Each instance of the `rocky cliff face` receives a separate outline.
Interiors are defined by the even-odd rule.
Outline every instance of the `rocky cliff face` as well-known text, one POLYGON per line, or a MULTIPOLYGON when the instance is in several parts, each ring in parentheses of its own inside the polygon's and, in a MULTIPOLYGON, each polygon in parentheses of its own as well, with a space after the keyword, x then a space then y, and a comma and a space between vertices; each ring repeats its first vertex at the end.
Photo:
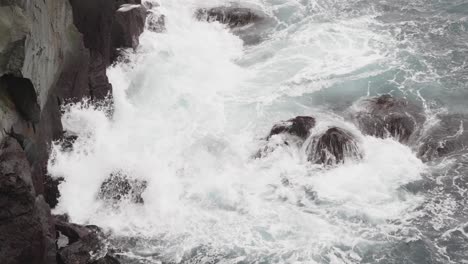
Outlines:
POLYGON ((137 48, 139 35, 143 32, 146 12, 142 6, 124 13, 116 11, 123 4, 141 4, 141 0, 49 0, 45 1, 27 0, 0 0, 0 128, 2 132, 0 136, 0 230, 2 234, 0 241, 0 258, 3 263, 55 263, 56 255, 54 222, 50 214, 50 209, 44 200, 45 186, 50 143, 61 138, 63 134, 60 109, 62 102, 79 101, 86 97, 96 100, 101 100, 111 95, 111 86, 106 75, 106 69, 117 57, 119 48, 137 48))

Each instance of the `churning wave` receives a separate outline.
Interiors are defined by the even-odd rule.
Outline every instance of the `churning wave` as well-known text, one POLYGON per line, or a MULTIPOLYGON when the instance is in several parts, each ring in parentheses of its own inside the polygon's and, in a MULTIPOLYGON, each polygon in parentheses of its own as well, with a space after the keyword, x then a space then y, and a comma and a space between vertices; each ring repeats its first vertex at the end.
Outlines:
MULTIPOLYGON (((61 196, 57 211, 68 214, 74 222, 97 224, 110 232, 109 245, 121 255, 123 263, 464 263, 468 261, 467 165, 465 108, 467 99, 466 72, 468 6, 461 1, 397 1, 285 0, 232 1, 164 0, 150 10, 165 16, 165 32, 144 31, 138 50, 124 50, 120 61, 107 71, 113 86, 112 107, 107 104, 95 105, 88 101, 66 106, 62 120, 67 133, 77 136, 72 149, 64 149, 57 142, 49 166, 50 174, 66 179, 60 186, 61 196), (331 127, 346 129, 356 140, 363 159, 349 159, 337 165, 316 164, 309 161, 306 145, 280 144, 264 158, 254 158, 274 124, 296 116, 313 116, 318 123, 309 133, 318 136, 331 127), (421 111, 425 121, 418 123, 418 134, 406 143, 389 137, 380 138, 364 133, 350 117, 361 99, 383 95, 404 98, 421 111), (196 10, 229 5, 245 7, 268 19, 260 26, 234 31, 222 23, 197 20, 196 10), (114 200, 113 188, 102 190, 110 176, 126 179, 125 188, 137 188, 114 200)), ((280 143, 284 139, 273 137, 280 143)))

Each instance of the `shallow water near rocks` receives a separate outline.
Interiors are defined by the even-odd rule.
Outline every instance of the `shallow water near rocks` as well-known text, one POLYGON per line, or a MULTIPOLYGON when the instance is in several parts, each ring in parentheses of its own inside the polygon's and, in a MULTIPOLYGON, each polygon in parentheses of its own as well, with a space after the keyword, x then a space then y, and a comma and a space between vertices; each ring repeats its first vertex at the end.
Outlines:
POLYGON ((68 106, 63 117, 64 129, 78 136, 72 150, 62 151, 56 146, 48 169, 54 177, 64 177, 57 212, 68 213, 74 222, 98 225, 111 232, 109 246, 116 249, 122 263, 464 263, 468 261, 468 226, 467 191, 468 153, 464 147, 467 141, 458 141, 459 149, 449 155, 425 163, 417 156, 420 143, 445 116, 454 118, 453 129, 443 130, 439 139, 466 138, 467 67, 465 63, 468 49, 468 6, 462 1, 429 1, 286 0, 236 1, 237 5, 250 8, 270 18, 268 24, 251 30, 261 36, 262 41, 255 45, 243 45, 242 40, 222 24, 197 21, 194 15, 197 9, 228 5, 233 1, 170 0, 161 2, 157 10, 166 16, 165 33, 143 32, 138 50, 126 52, 122 60, 107 71, 113 85, 113 110, 86 102, 68 106), (273 124, 300 115, 313 115, 318 123, 311 133, 319 133, 333 126, 343 127, 357 137, 364 159, 333 166, 314 165, 308 162, 305 148, 282 146, 263 159, 253 159, 273 124), (407 146, 389 138, 383 139, 363 135, 348 117, 354 103, 363 97, 380 95, 386 93, 405 98, 424 109, 426 121, 422 126, 420 138, 407 146), (145 203, 134 203, 129 199, 121 199, 114 204, 98 199, 100 187, 112 173, 123 173, 129 178, 146 182, 146 188, 141 195, 145 203))

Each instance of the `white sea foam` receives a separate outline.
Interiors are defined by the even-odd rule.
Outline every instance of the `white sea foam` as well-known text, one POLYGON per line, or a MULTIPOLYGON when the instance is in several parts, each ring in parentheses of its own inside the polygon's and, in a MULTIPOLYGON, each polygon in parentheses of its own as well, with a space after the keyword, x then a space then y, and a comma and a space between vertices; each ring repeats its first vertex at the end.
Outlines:
MULTIPOLYGON (((162 1, 160 10, 165 14, 167 33, 143 32, 138 52, 129 54, 130 62, 118 64, 107 71, 114 88, 114 114, 110 119, 103 110, 84 103, 70 106, 63 117, 64 129, 79 135, 72 152, 62 152, 56 147, 48 169, 52 175, 66 178, 60 189, 62 194, 57 211, 68 213, 73 221, 93 224, 112 229, 115 234, 153 239, 165 242, 163 247, 148 242, 145 247, 134 250, 135 255, 157 252, 166 258, 179 262, 185 253, 200 245, 209 245, 217 253, 236 251, 247 261, 270 259, 269 263, 358 263, 360 258, 351 249, 359 243, 383 242, 386 235, 397 227, 388 222, 405 214, 420 202, 420 198, 400 190, 402 185, 418 179, 425 168, 410 149, 390 139, 378 139, 362 135, 353 125, 332 114, 314 109, 313 105, 294 104, 283 106, 280 98, 285 95, 296 96, 326 88, 332 82, 343 82, 359 73, 372 75, 374 71, 358 72, 365 67, 378 69, 377 64, 385 63, 386 37, 374 33, 368 26, 376 21, 370 16, 343 21, 315 21, 307 19, 297 26, 287 24, 286 10, 301 10, 304 14, 308 8, 293 1, 281 1, 276 5, 258 1, 254 3, 268 11, 283 10, 278 19, 285 19, 285 27, 281 28, 268 40, 254 47, 244 47, 241 40, 220 24, 195 21, 193 14, 200 1, 162 1), (364 153, 364 160, 330 168, 309 164, 303 149, 288 147, 279 148, 266 158, 257 160, 251 158, 259 146, 259 137, 266 135, 274 122, 305 114, 315 114, 319 125, 314 131, 333 126, 346 127, 355 134, 364 153), (148 182, 143 206, 124 201, 117 207, 110 207, 96 198, 101 183, 114 171, 123 171, 130 177, 148 182)), ((218 5, 224 1, 211 2, 202 5, 218 5)))

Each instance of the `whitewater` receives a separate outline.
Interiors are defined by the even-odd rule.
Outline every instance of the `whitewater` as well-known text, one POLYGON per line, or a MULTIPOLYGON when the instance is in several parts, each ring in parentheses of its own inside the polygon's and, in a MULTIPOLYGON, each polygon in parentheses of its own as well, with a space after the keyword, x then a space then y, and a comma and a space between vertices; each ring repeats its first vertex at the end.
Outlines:
MULTIPOLYGON (((468 6, 461 1, 418 1, 297 0, 206 1, 196 0, 169 0, 160 2, 150 11, 165 15, 165 32, 157 33, 147 30, 141 35, 138 50, 123 50, 119 61, 107 70, 113 88, 112 103, 93 104, 90 100, 65 106, 62 122, 67 133, 77 136, 72 150, 65 150, 55 143, 49 166, 50 175, 65 178, 59 187, 61 196, 55 213, 67 213, 75 223, 98 225, 109 234, 108 247, 113 248, 123 263, 468 263, 468 215, 466 201, 468 159, 463 149, 455 156, 426 163, 418 157, 417 146, 405 145, 391 138, 380 138, 364 135, 347 117, 357 99, 388 93, 406 98, 423 108, 426 118, 423 131, 429 131, 439 120, 439 113, 466 114, 466 58, 455 60, 467 52, 468 6), (345 128, 356 136, 364 159, 333 166, 324 166, 308 162, 305 148, 282 146, 263 159, 254 158, 274 123, 303 115, 313 115, 319 122, 311 133, 318 133, 332 126, 345 128), (258 43, 246 44, 241 35, 218 22, 197 21, 196 9, 224 6, 233 4, 252 9, 268 17, 267 23, 247 31, 259 38, 258 43), (134 203, 129 197, 111 202, 98 198, 101 186, 111 174, 117 173, 147 184, 141 195, 144 203, 134 203)), ((457 123, 458 131, 463 135, 465 123, 457 123)))

